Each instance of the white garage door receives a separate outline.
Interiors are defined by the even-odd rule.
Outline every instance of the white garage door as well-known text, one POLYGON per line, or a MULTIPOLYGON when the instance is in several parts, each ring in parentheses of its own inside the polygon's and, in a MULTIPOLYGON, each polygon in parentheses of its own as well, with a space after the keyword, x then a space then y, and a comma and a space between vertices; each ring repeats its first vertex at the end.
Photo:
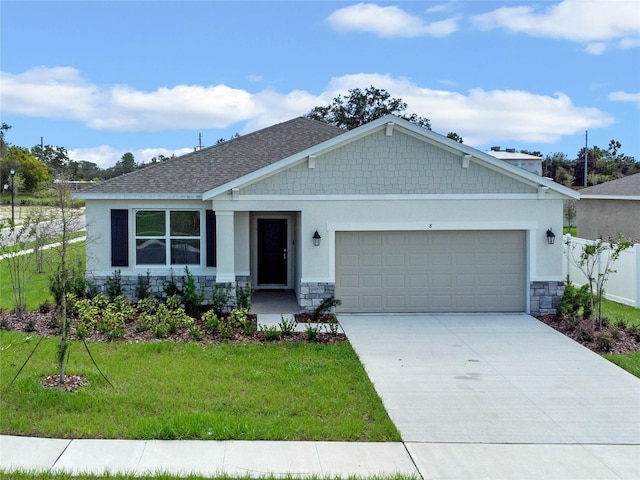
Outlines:
POLYGON ((526 244, 524 231, 423 231, 403 232, 336 232, 336 297, 342 301, 340 312, 519 312, 526 310, 526 244))

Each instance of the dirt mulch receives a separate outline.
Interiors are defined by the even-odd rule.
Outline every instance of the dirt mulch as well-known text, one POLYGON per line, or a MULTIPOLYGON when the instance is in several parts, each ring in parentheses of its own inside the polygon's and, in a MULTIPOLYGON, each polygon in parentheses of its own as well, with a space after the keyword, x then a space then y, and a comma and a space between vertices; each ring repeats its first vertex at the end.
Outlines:
POLYGON ((640 329, 622 329, 615 325, 604 325, 601 329, 596 321, 583 319, 570 315, 545 315, 537 318, 541 321, 593 351, 599 354, 623 354, 640 351, 640 329))
MULTIPOLYGON (((0 314, 0 328, 8 330, 22 331, 49 337, 60 335, 60 329, 54 311, 45 312, 31 311, 18 316, 12 313, 6 314, 0 314)), ((196 341, 188 328, 180 328, 175 332, 170 334, 165 338, 156 338, 150 331, 140 332, 136 330, 137 322, 126 323, 125 335, 112 341, 104 334, 94 332, 85 339, 89 342, 118 342, 139 343, 146 342, 175 341, 192 342, 196 341)), ((230 338, 222 338, 219 333, 213 334, 207 333, 204 326, 199 319, 193 324, 200 327, 202 335, 198 342, 203 343, 219 343, 226 342, 241 343, 268 342, 264 333, 259 331, 252 335, 244 335, 241 330, 235 329, 230 338)), ((318 334, 315 343, 332 344, 347 341, 346 336, 340 333, 334 335, 323 332, 318 334)), ((306 332, 292 332, 282 336, 281 340, 295 342, 308 342, 306 332)), ((69 338, 78 339, 72 327, 69 338)), ((249 318, 255 320, 256 316, 250 313, 249 318)))

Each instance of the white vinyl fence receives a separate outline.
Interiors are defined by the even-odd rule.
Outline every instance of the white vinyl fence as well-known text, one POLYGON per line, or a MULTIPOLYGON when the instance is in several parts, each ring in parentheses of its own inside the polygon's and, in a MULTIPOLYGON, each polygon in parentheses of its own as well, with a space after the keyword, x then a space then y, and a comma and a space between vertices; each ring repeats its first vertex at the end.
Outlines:
MULTIPOLYGON (((612 264, 610 268, 616 271, 609 275, 608 279, 604 286, 605 297, 613 301, 632 306, 640 309, 640 244, 635 244, 621 252, 619 259, 612 264)), ((568 274, 571 282, 579 286, 586 284, 588 279, 573 262, 578 260, 584 245, 595 242, 590 240, 574 237, 568 234, 563 236, 563 273, 565 280, 568 274)), ((600 264, 604 269, 605 256, 600 264)), ((608 255, 608 250, 601 255, 608 255)))

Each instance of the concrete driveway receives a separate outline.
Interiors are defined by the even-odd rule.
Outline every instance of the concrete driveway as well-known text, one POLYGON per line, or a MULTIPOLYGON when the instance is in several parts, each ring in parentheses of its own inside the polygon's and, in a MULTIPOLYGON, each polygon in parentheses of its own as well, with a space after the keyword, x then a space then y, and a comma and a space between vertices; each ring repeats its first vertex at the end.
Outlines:
POLYGON ((539 478, 548 478, 550 465, 554 465, 559 478, 640 478, 640 380, 530 316, 522 314, 488 315, 340 315, 340 322, 420 470, 426 478, 521 478, 515 472, 523 474, 522 478, 538 478, 534 473, 544 465, 539 478))

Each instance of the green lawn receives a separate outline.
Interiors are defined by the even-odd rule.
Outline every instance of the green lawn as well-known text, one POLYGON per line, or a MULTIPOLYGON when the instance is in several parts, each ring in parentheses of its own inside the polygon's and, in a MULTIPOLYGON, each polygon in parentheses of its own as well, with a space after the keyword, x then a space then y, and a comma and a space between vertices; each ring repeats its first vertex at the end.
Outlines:
POLYGON ((617 355, 605 354, 604 357, 622 368, 635 376, 640 378, 640 352, 633 352, 627 354, 621 355, 617 355))
POLYGON ((71 438, 292 440, 376 441, 400 441, 399 436, 350 344, 340 343, 331 345, 287 342, 260 344, 210 344, 171 342, 158 342, 135 344, 120 342, 90 344, 91 351, 101 369, 116 388, 111 387, 99 374, 81 343, 72 342, 67 373, 86 375, 92 383, 73 394, 43 388, 38 382, 39 377, 55 373, 56 338, 45 339, 13 385, 8 385, 39 339, 17 332, 1 331, 0 338, 2 350, 0 388, 0 430, 3 434, 71 438))
POLYGON ((618 303, 605 299, 603 301, 603 315, 613 323, 622 318, 628 326, 636 325, 640 327, 640 310, 630 306, 618 303))
MULTIPOLYGON (((53 298, 49 290, 49 277, 59 263, 59 255, 52 249, 44 251, 44 273, 35 273, 35 266, 33 262, 34 255, 30 254, 22 256, 21 260, 29 271, 29 278, 26 287, 27 310, 36 310, 45 300, 52 301, 53 298)), ((0 310, 9 311, 14 310, 14 303, 9 268, 9 259, 0 260, 0 310)), ((76 265, 84 271, 85 259, 85 241, 71 244, 68 259, 71 264, 76 265)))

